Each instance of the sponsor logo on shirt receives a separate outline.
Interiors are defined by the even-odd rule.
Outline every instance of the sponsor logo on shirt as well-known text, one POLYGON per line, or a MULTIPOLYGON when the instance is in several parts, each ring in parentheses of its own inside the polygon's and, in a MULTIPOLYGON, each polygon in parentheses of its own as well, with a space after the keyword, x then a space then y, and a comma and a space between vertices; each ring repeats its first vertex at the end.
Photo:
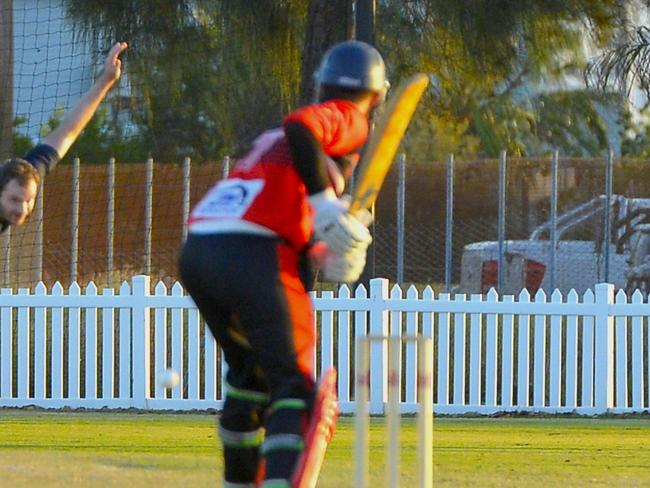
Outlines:
POLYGON ((239 218, 243 216, 250 207, 255 198, 260 192, 264 186, 265 181, 261 179, 247 180, 236 178, 221 181, 216 186, 211 189, 196 207, 193 212, 193 218, 197 219, 221 217, 234 218, 239 218))

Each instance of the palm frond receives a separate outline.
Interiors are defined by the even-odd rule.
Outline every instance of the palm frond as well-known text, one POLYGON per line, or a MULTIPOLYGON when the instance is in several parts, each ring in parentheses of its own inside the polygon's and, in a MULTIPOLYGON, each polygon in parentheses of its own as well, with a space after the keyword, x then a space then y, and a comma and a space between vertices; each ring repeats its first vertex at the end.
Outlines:
POLYGON ((607 51, 589 63, 585 71, 585 80, 590 87, 605 91, 610 91, 614 90, 623 93, 629 94, 631 89, 636 85, 650 95, 650 29, 642 25, 626 37, 628 38, 615 47, 607 51))

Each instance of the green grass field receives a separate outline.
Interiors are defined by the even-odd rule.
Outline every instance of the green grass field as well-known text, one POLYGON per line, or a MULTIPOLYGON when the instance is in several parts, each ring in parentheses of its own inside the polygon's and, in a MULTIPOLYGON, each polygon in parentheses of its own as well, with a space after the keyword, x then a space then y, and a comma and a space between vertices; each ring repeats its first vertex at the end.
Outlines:
MULTIPOLYGON (((0 486, 17 487, 170 487, 218 487, 221 468, 213 416, 200 414, 61 412, 0 409, 0 486)), ((627 419, 560 418, 437 418, 434 423, 434 486, 500 487, 650 486, 650 421, 643 418, 627 419)), ((354 432, 352 418, 340 418, 336 436, 330 448, 319 486, 337 488, 352 487, 354 472, 353 449, 354 432)), ((403 422, 402 449, 402 487, 415 487, 416 430, 414 418, 404 418, 403 422)), ((383 421, 374 418, 371 429, 372 460, 371 487, 383 486, 383 421)))

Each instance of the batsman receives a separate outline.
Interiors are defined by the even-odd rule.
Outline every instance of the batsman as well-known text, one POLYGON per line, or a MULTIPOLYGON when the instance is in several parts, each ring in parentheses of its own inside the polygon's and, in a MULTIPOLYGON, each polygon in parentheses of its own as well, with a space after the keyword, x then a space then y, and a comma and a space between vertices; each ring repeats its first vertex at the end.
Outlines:
POLYGON ((364 268, 367 248, 371 241, 366 212, 352 214, 343 192, 369 134, 370 117, 384 100, 388 86, 383 58, 374 47, 358 41, 348 41, 334 45, 325 55, 315 75, 317 102, 288 113, 280 127, 261 134, 244 157, 239 160, 228 178, 218 182, 193 209, 189 222, 189 232, 180 257, 181 278, 223 351, 228 365, 225 401, 217 429, 223 445, 225 487, 298 487, 304 471, 313 469, 303 463, 315 422, 319 420, 313 369, 316 338, 309 294, 311 270, 317 267, 327 281, 355 282, 364 268))

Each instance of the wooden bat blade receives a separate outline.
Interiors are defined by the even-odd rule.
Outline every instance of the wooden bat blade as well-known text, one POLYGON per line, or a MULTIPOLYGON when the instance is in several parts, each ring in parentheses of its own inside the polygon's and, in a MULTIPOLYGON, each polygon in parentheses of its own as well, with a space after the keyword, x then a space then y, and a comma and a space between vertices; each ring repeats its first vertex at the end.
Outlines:
POLYGON ((403 81, 390 98, 384 111, 377 122, 369 140, 359 165, 359 172, 357 177, 350 207, 351 212, 370 207, 374 202, 376 198, 404 134, 422 95, 428 85, 428 77, 423 74, 417 74, 403 81))

